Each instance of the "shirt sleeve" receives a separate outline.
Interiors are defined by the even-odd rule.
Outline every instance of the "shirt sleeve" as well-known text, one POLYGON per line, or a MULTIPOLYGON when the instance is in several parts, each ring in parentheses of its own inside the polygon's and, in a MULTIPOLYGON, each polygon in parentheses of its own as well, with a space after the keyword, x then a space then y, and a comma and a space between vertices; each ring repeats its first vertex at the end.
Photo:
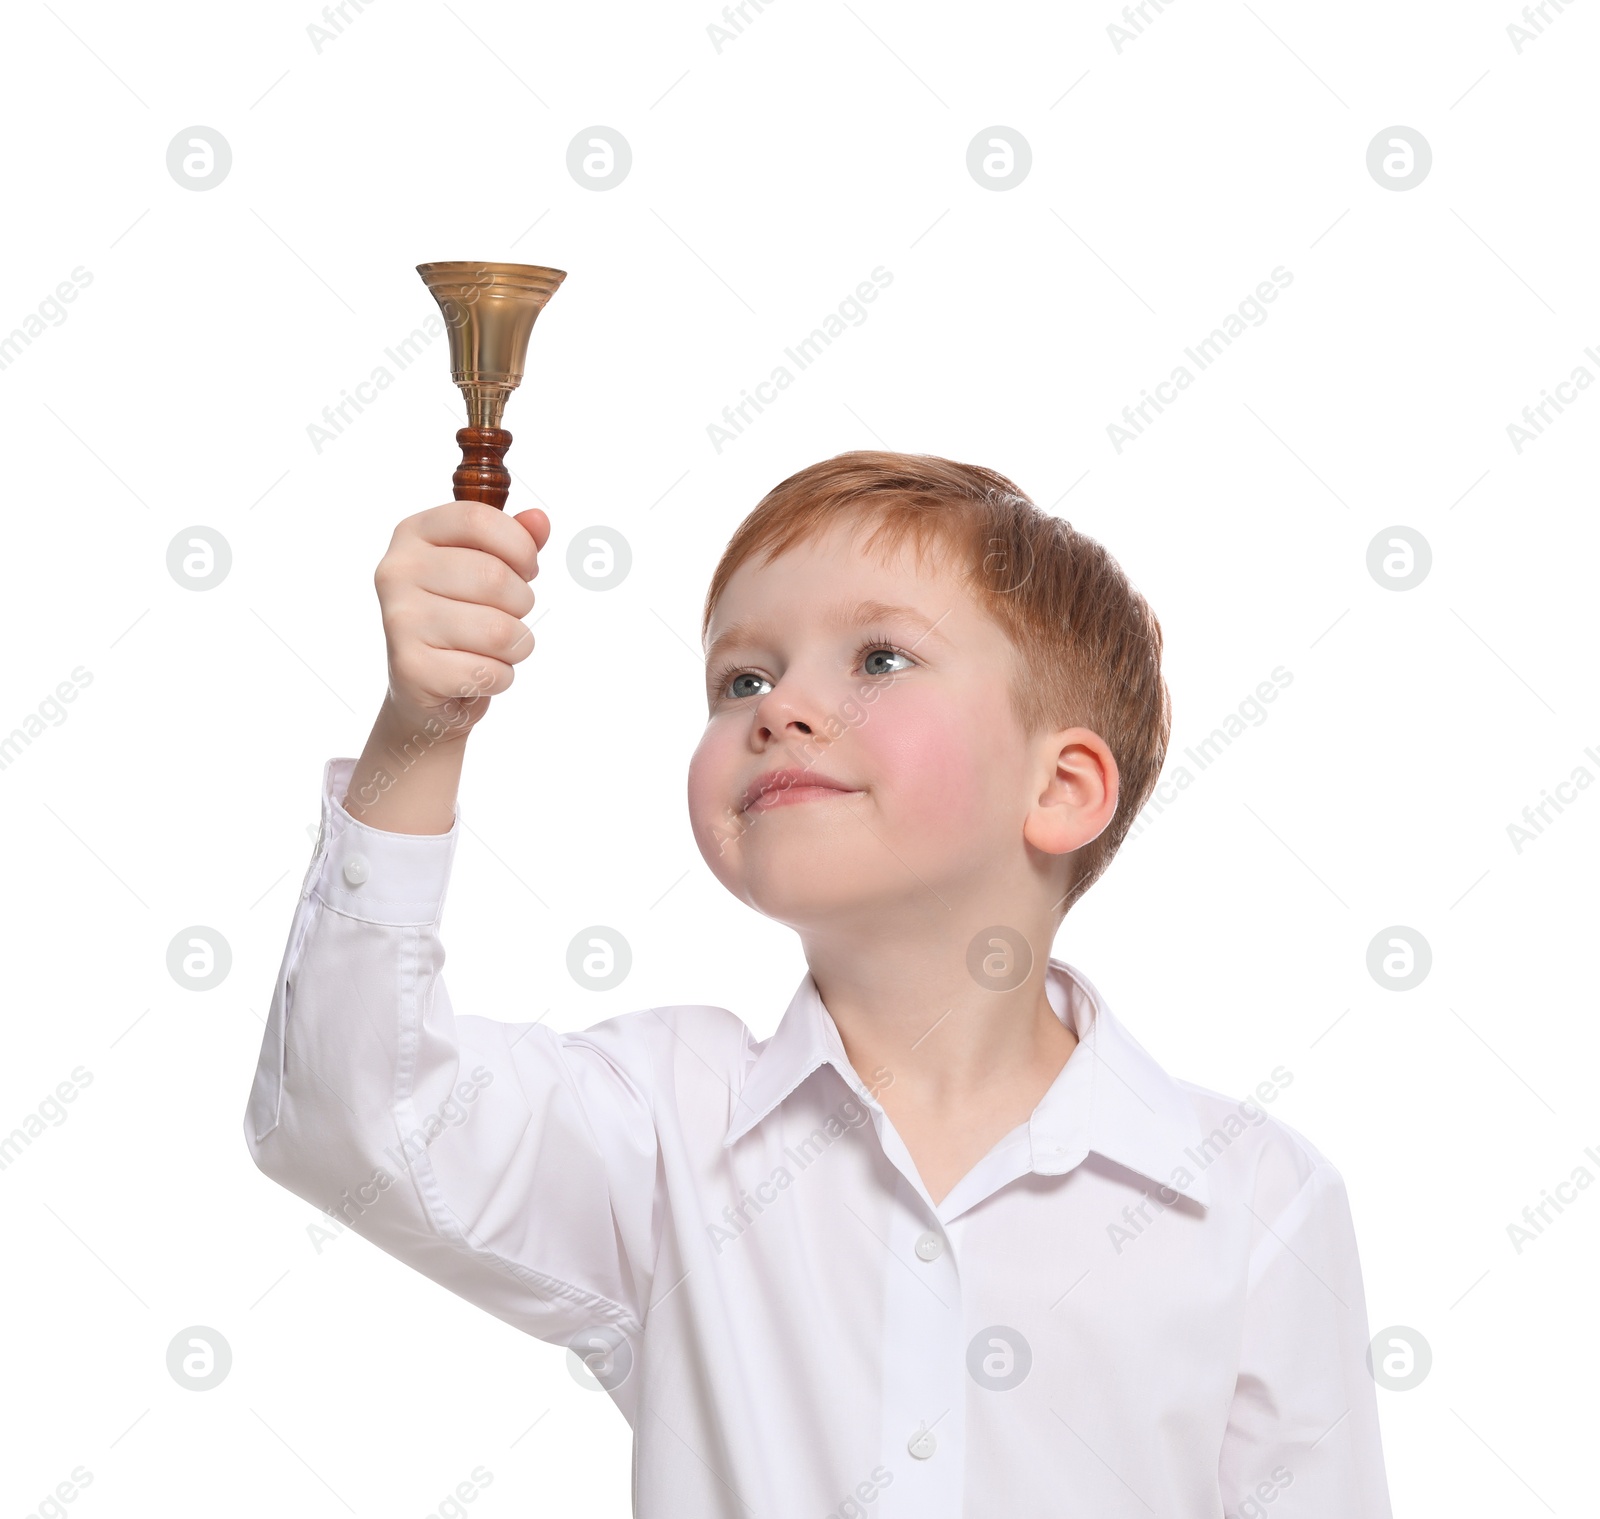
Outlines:
POLYGON ((405 835, 376 830, 352 818, 341 805, 355 761, 328 760, 323 775, 321 834, 290 927, 244 1121, 244 1139, 263 1173, 443 1286, 537 1338, 590 1352, 638 1332, 649 1300, 657 1145, 637 1013, 607 1020, 584 1032, 559 1033, 544 1024, 455 1015, 442 975, 441 911, 460 828, 459 816, 445 835, 405 835))
POLYGON ((1339 1173, 1295 1132, 1280 1124, 1263 1149, 1254 1188, 1251 1253, 1239 1370, 1222 1449, 1219 1485, 1228 1519, 1392 1519, 1378 1420, 1376 1385, 1367 1364, 1369 1330, 1360 1263, 1345 1185, 1339 1173))

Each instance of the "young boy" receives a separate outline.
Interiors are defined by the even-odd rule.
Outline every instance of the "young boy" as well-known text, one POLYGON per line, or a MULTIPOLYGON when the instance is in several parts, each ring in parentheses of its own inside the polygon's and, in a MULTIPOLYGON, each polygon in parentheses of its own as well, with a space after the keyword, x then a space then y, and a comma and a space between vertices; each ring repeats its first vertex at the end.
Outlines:
POLYGON ((1389 1519, 1357 1246, 1341 1176, 1303 1137, 1259 1108, 1170 1077, 1118 1021, 1083 973, 1049 953, 1064 914, 1103 871, 1159 776, 1171 726, 1158 621, 1106 551, 987 470, 926 456, 859 451, 805 469, 771 490, 731 538, 705 599, 708 722, 687 774, 692 829, 708 866, 735 896, 798 932, 809 968, 770 1039, 758 1042, 735 1012, 700 1004, 636 1010, 574 1033, 454 1013, 441 973, 440 914, 456 842, 455 799, 466 737, 534 644, 523 618, 550 521, 457 501, 402 521, 375 577, 388 642, 390 690, 361 758, 326 763, 320 836, 292 925, 245 1121, 246 1142, 263 1172, 450 1289, 537 1338, 576 1349, 634 1429, 634 1512, 646 1519, 1017 1516, 1098 1519, 1389 1519))

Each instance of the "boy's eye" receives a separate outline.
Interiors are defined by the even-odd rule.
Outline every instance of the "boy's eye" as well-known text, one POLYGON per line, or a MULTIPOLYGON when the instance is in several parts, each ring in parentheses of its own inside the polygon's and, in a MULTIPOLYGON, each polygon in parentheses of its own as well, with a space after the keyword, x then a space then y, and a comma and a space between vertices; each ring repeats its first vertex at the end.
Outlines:
POLYGON ((867 651, 865 663, 870 674, 887 674, 900 673, 893 669, 872 668, 873 663, 877 656, 886 655, 893 659, 902 659, 911 664, 910 657, 898 650, 889 646, 880 646, 867 651))
MULTIPOLYGON (((857 653, 856 662, 870 675, 896 675, 915 664, 915 659, 894 645, 878 641, 873 641, 863 645, 857 653), (880 656, 886 656, 891 660, 900 660, 906 663, 894 668, 885 668, 880 662, 880 656)), ((765 693, 743 684, 749 682, 770 684, 765 676, 753 671, 728 671, 718 683, 726 697, 736 700, 765 693)))

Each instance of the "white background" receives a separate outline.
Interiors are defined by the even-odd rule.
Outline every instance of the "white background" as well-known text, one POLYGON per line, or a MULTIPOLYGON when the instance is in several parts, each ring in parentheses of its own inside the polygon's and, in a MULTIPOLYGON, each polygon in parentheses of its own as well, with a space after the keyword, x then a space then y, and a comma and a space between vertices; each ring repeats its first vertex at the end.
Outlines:
POLYGON ((533 333, 526 382, 508 405, 514 510, 544 504, 555 526, 536 588, 537 649, 470 745, 445 937, 457 1010, 578 1028, 638 1006, 710 1001, 769 1034, 805 968, 793 936, 727 897, 698 857, 687 823, 683 772, 704 720, 698 617, 709 572, 738 520, 780 478, 843 449, 884 446, 990 465, 1111 549, 1162 618, 1176 718, 1168 774, 1280 664, 1294 677, 1269 713, 1130 841, 1055 943, 1171 1072, 1240 1097, 1283 1064, 1294 1081, 1273 1107, 1343 1171, 1353 1203, 1373 1330, 1405 1325, 1433 1349, 1420 1387, 1378 1394, 1396 1513, 1515 1516, 1590 1511, 1598 1188, 1587 1189, 1518 1253, 1507 1228, 1598 1149, 1593 786, 1518 851, 1506 829, 1600 749, 1593 655, 1595 391, 1585 391, 1519 454, 1506 428, 1600 344, 1594 284, 1595 10, 1570 6, 1518 52, 1512 5, 1175 1, 1118 52, 1113 4, 976 6, 777 0, 717 50, 712 1, 531 8, 480 0, 374 0, 317 50, 312 5, 23 3, 7 12, 0 335, 21 324, 80 266, 93 279, 0 373, 6 582, 0 735, 22 725, 80 665, 93 680, 0 770, 9 942, 0 1139, 82 1065, 93 1080, 0 1174, 5 1322, 0 1510, 28 1515, 80 1465, 93 1475, 63 1513, 426 1516, 483 1466, 470 1514, 628 1513, 629 1431, 606 1397, 575 1382, 566 1356, 454 1298, 352 1234, 314 1247, 315 1210, 255 1172, 239 1131, 273 978, 309 852, 323 760, 359 753, 384 686, 373 570, 398 519, 447 499, 463 410, 441 341, 319 453, 306 429, 435 309, 413 266, 433 259, 512 259, 570 271, 533 333), (881 264, 893 279, 869 313, 720 453, 706 428, 881 264), (1106 428, 1280 265, 1293 283, 1197 383, 1119 453, 1106 428), (628 938, 633 973, 604 996, 569 981, 565 945, 593 922, 628 938), (587 592, 566 573, 567 546, 597 523, 628 539, 634 569, 615 591, 587 592), (227 1339, 233 1369, 213 1392, 182 1389, 165 1369, 173 1335, 202 1324, 227 1339), (614 190, 587 190, 567 170, 567 144, 596 124, 628 139, 633 169, 614 190), (1431 974, 1401 994, 1368 975, 1367 945, 1392 924, 1429 941, 1431 974), (1398 123, 1432 144, 1428 178, 1397 193, 1367 171, 1368 143, 1398 123), (1003 193, 968 173, 967 144, 997 123, 1028 139, 1032 171, 1003 193), (228 978, 196 993, 167 972, 168 942, 197 924, 232 946, 228 978), (1397 524, 1428 540, 1429 577, 1398 593, 1368 573, 1368 543, 1397 524), (230 174, 199 193, 168 173, 168 143, 196 124, 228 140, 230 174), (168 573, 168 544, 197 525, 228 540, 229 577, 198 593, 168 573))

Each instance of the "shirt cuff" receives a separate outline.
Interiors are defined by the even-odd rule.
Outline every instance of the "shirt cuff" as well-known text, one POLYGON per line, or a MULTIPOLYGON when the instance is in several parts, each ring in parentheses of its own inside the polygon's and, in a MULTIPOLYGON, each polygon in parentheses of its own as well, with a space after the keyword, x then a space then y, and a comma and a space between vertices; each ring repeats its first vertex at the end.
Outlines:
POLYGON ((333 911, 361 921, 398 926, 428 926, 438 922, 460 833, 459 809, 448 832, 441 834, 405 834, 376 829, 354 818, 342 805, 356 761, 354 757, 329 758, 324 767, 321 800, 321 824, 316 851, 301 893, 302 900, 314 894, 333 911))

